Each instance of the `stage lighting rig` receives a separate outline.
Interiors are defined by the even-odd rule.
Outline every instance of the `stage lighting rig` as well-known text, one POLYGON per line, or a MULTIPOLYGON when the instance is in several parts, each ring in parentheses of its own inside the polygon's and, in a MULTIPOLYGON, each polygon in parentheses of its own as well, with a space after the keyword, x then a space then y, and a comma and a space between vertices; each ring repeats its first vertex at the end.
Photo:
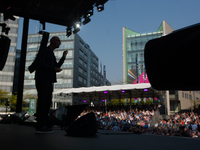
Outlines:
POLYGON ((92 20, 88 17, 84 17, 85 21, 84 19, 83 24, 84 25, 90 22, 92 20))
POLYGON ((5 22, 6 21, 9 19, 13 20, 14 22, 16 18, 14 17, 12 11, 11 7, 8 7, 3 14, 3 18, 5 22))
POLYGON ((76 22, 78 23, 75 23, 75 28, 80 28, 81 25, 80 22, 76 22))
POLYGON ((89 9, 91 10, 88 10, 84 16, 89 17, 91 17, 93 14, 93 8, 89 9))
POLYGON ((2 28, 2 34, 4 31, 6 35, 8 35, 10 28, 5 26, 8 26, 4 23, 0 23, 0 25, 2 28))
POLYGON ((68 37, 72 34, 72 28, 71 27, 67 27, 66 34, 67 38, 68 37))
POLYGON ((5 33, 7 36, 10 30, 9 26, 8 28, 7 26, 5 29, 5 33))
POLYGON ((97 8, 97 11, 100 12, 104 10, 104 4, 109 0, 98 0, 96 4, 95 4, 97 8))
POLYGON ((42 26, 42 30, 45 30, 46 28, 45 22, 44 21, 40 21, 40 23, 42 26))
POLYGON ((80 22, 78 22, 74 25, 74 29, 73 34, 75 34, 80 31, 80 26, 81 26, 80 22))
POLYGON ((100 12, 104 10, 104 5, 98 5, 97 7, 97 11, 100 12))
POLYGON ((6 23, 0 23, 0 25, 2 28, 2 32, 5 32, 6 27, 6 23))

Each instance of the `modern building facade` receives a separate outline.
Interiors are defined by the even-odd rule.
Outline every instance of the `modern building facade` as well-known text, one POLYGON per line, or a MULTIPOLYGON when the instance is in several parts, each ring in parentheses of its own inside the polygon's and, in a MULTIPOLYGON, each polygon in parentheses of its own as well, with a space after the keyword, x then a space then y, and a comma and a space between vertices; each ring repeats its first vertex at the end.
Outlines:
POLYGON ((13 81, 14 75, 15 61, 16 51, 17 43, 18 29, 19 21, 19 17, 15 16, 16 20, 14 21, 10 20, 4 21, 3 18, 3 14, 0 14, 0 23, 6 23, 7 27, 11 28, 8 34, 9 35, 4 34, 2 35, 8 36, 11 40, 10 47, 6 63, 2 71, 0 71, 0 89, 1 89, 10 93, 12 93, 13 89, 13 81))
POLYGON ((137 78, 138 74, 140 75, 143 71, 144 72, 145 65, 144 64, 144 49, 145 45, 149 40, 160 37, 173 31, 173 30, 169 24, 165 21, 163 21, 157 31, 141 34, 131 30, 124 27, 123 30, 123 79, 124 83, 128 84, 132 84, 137 78))
MULTIPOLYGON (((86 44, 83 40, 78 34, 74 34, 69 37, 66 36, 66 32, 55 32, 50 34, 49 40, 54 36, 58 36, 61 40, 61 44, 59 48, 54 51, 57 61, 61 58, 64 50, 68 50, 68 53, 66 59, 61 67, 62 71, 57 74, 57 83, 54 84, 54 91, 56 91, 65 88, 72 88, 85 87, 98 86, 100 85, 100 81, 104 80, 104 77, 100 74, 99 69, 99 59, 90 48, 88 44, 86 44)), ((28 70, 28 66, 32 63, 39 49, 41 39, 41 35, 37 34, 29 34, 28 37, 27 51, 26 62, 25 79, 24 84, 24 89, 25 93, 33 94, 37 93, 35 88, 34 73, 30 74, 28 70)), ((53 99, 55 105, 59 106, 69 104, 78 104, 78 100, 77 100, 71 95, 66 96, 62 97, 55 95, 53 99)), ((110 82, 106 79, 105 80, 110 86, 110 82)))
MULTIPOLYGON (((137 82, 135 82, 142 74, 147 74, 145 73, 144 52, 145 44, 150 40, 156 38, 158 38, 174 31, 172 27, 165 21, 162 21, 161 25, 159 27, 155 32, 151 32, 142 34, 131 30, 127 28, 123 27, 123 82, 126 84, 132 84, 144 82, 146 83, 148 76, 144 75, 142 80, 137 82)), ((191 109, 194 105, 198 103, 200 96, 199 91, 168 91, 167 94, 166 98, 168 102, 168 104, 166 101, 166 105, 168 108, 168 112, 173 113, 177 112, 183 109, 191 109)))

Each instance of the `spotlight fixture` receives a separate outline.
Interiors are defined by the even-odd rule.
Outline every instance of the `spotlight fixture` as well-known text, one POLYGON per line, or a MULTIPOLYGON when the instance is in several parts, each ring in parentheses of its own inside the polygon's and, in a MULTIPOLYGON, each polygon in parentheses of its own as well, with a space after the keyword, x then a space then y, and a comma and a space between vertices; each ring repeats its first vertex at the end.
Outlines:
POLYGON ((97 11, 100 12, 104 10, 104 5, 98 5, 97 7, 97 11))
POLYGON ((97 11, 100 12, 104 10, 104 4, 109 0, 98 0, 96 4, 95 4, 97 8, 97 11))
POLYGON ((68 37, 72 34, 72 30, 71 27, 68 27, 66 31, 66 36, 68 37))
POLYGON ((13 20, 14 22, 16 18, 13 16, 11 7, 8 7, 4 13, 3 12, 3 17, 4 21, 7 21, 9 19, 13 20))
POLYGON ((5 26, 8 26, 4 23, 0 23, 0 25, 2 28, 2 32, 5 32, 6 35, 8 35, 10 28, 5 26))
POLYGON ((79 22, 78 21, 75 25, 76 28, 80 28, 80 26, 81 26, 79 22))
POLYGON ((74 28, 73 34, 75 34, 80 31, 80 28, 76 28, 75 30, 74 28))
POLYGON ((75 34, 80 31, 80 26, 81 26, 79 22, 78 22, 74 25, 74 29, 73 34, 75 34))
POLYGON ((10 28, 8 27, 6 28, 5 29, 5 34, 8 35, 10 28))
POLYGON ((4 23, 0 23, 0 26, 2 26, 2 32, 5 32, 6 28, 7 25, 4 23))
POLYGON ((90 22, 92 20, 89 18, 87 16, 83 22, 83 26, 84 25, 90 22))
POLYGON ((87 17, 91 17, 93 14, 93 7, 90 11, 89 9, 85 15, 87 17))

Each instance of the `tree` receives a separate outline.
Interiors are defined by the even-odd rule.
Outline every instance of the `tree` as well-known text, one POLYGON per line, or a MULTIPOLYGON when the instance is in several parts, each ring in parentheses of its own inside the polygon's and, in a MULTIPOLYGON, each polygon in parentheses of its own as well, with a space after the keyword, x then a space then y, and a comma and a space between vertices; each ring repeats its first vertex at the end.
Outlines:
POLYGON ((117 80, 119 81, 111 81, 111 84, 114 85, 123 85, 125 83, 121 80, 117 80))
POLYGON ((0 90, 0 105, 5 106, 6 100, 8 100, 9 94, 10 93, 5 91, 1 89, 0 90))
MULTIPOLYGON (((111 99, 110 104, 115 105, 122 104, 123 103, 124 104, 125 103, 125 99, 120 99, 120 103, 119 104, 119 99, 111 99)), ((109 102, 106 103, 109 104, 109 102)))
POLYGON ((13 94, 9 97, 10 101, 10 105, 11 111, 16 111, 17 97, 17 95, 13 95, 13 94))

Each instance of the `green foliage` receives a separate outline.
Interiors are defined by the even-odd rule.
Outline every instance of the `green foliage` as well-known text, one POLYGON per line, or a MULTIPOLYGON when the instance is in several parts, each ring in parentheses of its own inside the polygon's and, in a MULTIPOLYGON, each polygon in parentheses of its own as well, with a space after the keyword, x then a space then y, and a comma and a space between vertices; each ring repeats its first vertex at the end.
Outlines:
POLYGON ((15 111, 16 109, 17 99, 17 95, 13 95, 13 94, 9 97, 10 101, 10 105, 11 111, 15 111))
MULTIPOLYGON (((16 111, 17 98, 17 94, 16 93, 11 95, 9 92, 5 92, 5 91, 0 89, 0 106, 3 106, 4 107, 6 103, 6 101, 9 101, 9 106, 11 109, 11 111, 16 111)), ((25 103, 25 99, 35 98, 34 97, 32 94, 26 94, 25 93, 24 98, 22 102, 22 105, 25 105, 26 101, 25 103)), ((25 110, 29 108, 24 108, 23 106, 22 110, 25 110)))
POLYGON ((0 99, 7 99, 9 95, 9 92, 7 92, 3 90, 0 89, 0 99))
MULTIPOLYGON (((124 99, 120 99, 120 102, 119 99, 111 99, 110 104, 115 105, 122 104, 120 103, 125 103, 125 100, 124 99)), ((107 103, 109 103, 108 101, 107 103)))
POLYGON ((5 91, 0 89, 0 104, 1 106, 5 106, 7 99, 8 101, 9 96, 9 92, 5 92, 5 91))

